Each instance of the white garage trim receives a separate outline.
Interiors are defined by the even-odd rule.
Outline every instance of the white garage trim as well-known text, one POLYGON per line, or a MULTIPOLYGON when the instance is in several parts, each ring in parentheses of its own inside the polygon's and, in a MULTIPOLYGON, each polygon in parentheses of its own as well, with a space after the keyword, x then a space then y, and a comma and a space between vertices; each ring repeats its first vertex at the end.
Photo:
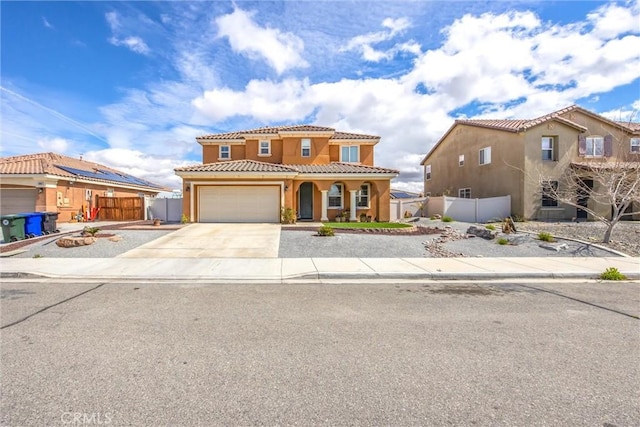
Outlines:
POLYGON ((197 194, 197 222, 235 222, 276 223, 280 222, 280 211, 283 199, 283 190, 280 182, 269 185, 263 182, 242 184, 235 182, 227 184, 217 183, 210 185, 204 185, 195 182, 197 194))

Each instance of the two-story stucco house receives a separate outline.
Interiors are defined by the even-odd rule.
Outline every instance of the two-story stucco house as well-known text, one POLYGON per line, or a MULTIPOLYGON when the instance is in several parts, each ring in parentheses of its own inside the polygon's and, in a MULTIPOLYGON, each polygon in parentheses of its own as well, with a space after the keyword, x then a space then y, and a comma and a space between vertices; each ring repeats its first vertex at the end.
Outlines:
POLYGON ((201 136, 195 139, 202 147, 203 164, 178 168, 174 172, 183 179, 183 211, 192 222, 279 222, 282 210, 288 208, 295 210, 298 220, 321 221, 331 220, 347 211, 351 221, 357 221, 362 213, 380 221, 389 221, 390 201, 390 180, 398 175, 398 171, 374 166, 374 146, 381 140, 378 136, 341 132, 329 127, 297 125, 291 126, 265 127, 249 130, 201 136))
MULTIPOLYGON (((613 121, 578 106, 574 105, 537 118, 520 120, 457 120, 432 148, 423 160, 425 194, 433 196, 447 195, 452 197, 481 198, 511 195, 511 213, 529 219, 559 219, 588 218, 587 212, 579 208, 562 204, 549 195, 548 187, 556 185, 567 168, 578 168, 598 162, 604 165, 625 162, 626 166, 636 170, 640 169, 640 123, 613 121), (546 188, 537 177, 546 177, 546 188)), ((611 206, 592 206, 595 202, 582 197, 580 203, 592 209, 598 209, 598 213, 610 212, 611 206)), ((584 185, 593 185, 585 176, 584 185)), ((638 210, 637 200, 633 210, 638 210)))

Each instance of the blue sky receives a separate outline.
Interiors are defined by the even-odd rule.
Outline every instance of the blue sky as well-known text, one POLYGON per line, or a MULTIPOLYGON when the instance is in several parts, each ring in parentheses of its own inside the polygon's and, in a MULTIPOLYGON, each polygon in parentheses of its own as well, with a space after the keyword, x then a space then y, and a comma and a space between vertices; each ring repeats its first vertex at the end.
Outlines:
POLYGON ((197 135, 270 125, 308 123, 382 136, 376 150, 376 164, 402 171, 394 187, 422 191, 420 160, 456 118, 533 118, 575 103, 615 119, 627 119, 640 109, 640 4, 636 1, 330 1, 16 2, 1 2, 1 156, 50 151, 90 159, 177 189, 181 181, 172 173, 175 167, 201 162, 201 147, 194 141, 197 135))

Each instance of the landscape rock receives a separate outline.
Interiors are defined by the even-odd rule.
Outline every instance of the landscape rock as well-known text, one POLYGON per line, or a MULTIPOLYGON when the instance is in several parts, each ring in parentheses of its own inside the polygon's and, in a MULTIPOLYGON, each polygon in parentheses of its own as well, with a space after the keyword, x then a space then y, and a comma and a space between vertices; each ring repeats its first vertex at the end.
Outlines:
POLYGON ((487 240, 492 240, 496 238, 498 234, 498 231, 488 229, 484 227, 481 227, 473 225, 467 229, 466 233, 472 235, 478 236, 487 240))
POLYGON ((96 242, 97 239, 94 237, 62 237, 56 241, 56 245, 60 247, 66 248, 83 246, 90 245, 96 242))
POLYGON ((118 242, 122 240, 122 237, 118 235, 110 236, 108 240, 114 242, 118 242))
POLYGON ((564 243, 560 244, 546 243, 542 243, 538 245, 540 246, 539 247, 550 250, 555 250, 556 252, 560 252, 561 250, 565 250, 569 247, 564 243))

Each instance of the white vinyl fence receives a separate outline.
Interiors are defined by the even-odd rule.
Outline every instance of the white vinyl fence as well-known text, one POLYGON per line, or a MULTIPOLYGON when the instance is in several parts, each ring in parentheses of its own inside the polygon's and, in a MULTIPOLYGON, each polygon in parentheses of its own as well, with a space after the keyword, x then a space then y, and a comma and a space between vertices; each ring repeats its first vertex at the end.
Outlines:
POLYGON ((448 216, 458 221, 482 223, 494 219, 502 219, 511 215, 511 196, 505 196, 480 199, 469 199, 443 196, 437 197, 429 197, 426 209, 425 216, 429 217, 438 214, 442 216, 448 216))
POLYGON ((393 199, 390 201, 391 205, 390 210, 390 220, 394 221, 402 219, 407 211, 414 217, 426 215, 426 206, 427 198, 414 198, 412 199, 393 199), (423 202, 424 204, 424 208, 421 213, 420 207, 423 202))
POLYGON ((163 221, 172 222, 180 222, 183 211, 182 198, 152 198, 148 199, 147 214, 147 219, 153 219, 157 218, 163 221))

